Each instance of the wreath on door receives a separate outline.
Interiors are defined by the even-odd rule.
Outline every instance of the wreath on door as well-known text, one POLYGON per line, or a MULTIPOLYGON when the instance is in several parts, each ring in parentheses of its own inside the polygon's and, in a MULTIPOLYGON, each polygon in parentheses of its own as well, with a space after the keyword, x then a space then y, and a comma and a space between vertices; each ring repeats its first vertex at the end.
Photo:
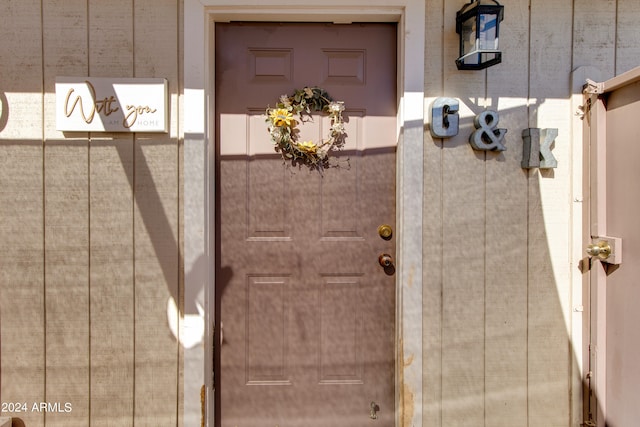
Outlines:
POLYGON ((345 109, 343 101, 334 101, 324 89, 317 87, 305 87, 299 90, 296 89, 292 95, 282 95, 274 108, 267 107, 266 112, 269 125, 268 130, 275 149, 282 157, 286 161, 290 160, 294 164, 302 163, 314 169, 321 170, 330 166, 329 155, 331 151, 340 149, 343 145, 346 134, 342 113, 345 109), (320 111, 329 115, 330 123, 329 131, 326 139, 317 142, 311 141, 299 141, 299 125, 311 120, 312 111, 320 111))

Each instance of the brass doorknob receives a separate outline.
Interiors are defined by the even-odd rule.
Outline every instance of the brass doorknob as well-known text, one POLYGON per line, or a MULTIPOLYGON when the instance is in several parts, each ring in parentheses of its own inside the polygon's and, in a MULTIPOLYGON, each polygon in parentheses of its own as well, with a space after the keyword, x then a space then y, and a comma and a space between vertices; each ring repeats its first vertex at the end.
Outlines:
POLYGON ((391 255, 387 254, 381 254, 379 257, 379 264, 384 268, 392 267, 393 265, 393 259, 391 255))
POLYGON ((392 237, 393 231, 392 232, 392 227, 386 224, 385 224, 378 226, 378 232, 381 238, 388 240, 392 237))
POLYGON ((586 252, 589 256, 598 258, 602 260, 605 260, 611 255, 612 251, 610 244, 606 241, 602 240, 597 243, 588 245, 586 252))

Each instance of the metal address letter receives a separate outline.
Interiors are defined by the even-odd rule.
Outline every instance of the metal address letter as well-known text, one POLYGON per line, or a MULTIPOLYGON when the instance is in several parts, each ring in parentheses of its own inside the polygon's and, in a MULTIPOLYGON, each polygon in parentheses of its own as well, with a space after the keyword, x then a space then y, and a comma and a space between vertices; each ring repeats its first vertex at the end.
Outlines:
POLYGON ((551 151, 551 146, 558 134, 558 128, 543 129, 535 128, 523 129, 522 135, 523 141, 523 155, 521 167, 526 169, 535 168, 545 169, 557 167, 557 161, 551 151))
POLYGON ((506 147, 502 143, 507 132, 507 129, 503 129, 497 128, 499 120, 499 116, 497 112, 489 110, 484 111, 474 118, 474 125, 476 129, 469 137, 469 142, 475 150, 492 151, 505 151, 506 147))
POLYGON ((445 97, 439 97, 432 103, 430 111, 430 132, 434 138, 449 138, 458 134, 459 126, 459 118, 458 114, 459 108, 459 102, 457 99, 445 97))

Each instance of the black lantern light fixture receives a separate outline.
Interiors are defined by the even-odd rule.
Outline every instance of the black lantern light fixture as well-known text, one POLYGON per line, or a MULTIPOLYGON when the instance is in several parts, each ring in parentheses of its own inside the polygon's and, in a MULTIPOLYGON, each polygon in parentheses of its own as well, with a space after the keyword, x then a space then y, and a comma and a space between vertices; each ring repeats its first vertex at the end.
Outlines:
POLYGON ((503 11, 504 7, 495 0, 471 0, 471 2, 465 5, 456 14, 456 31, 460 36, 460 56, 456 61, 457 68, 463 70, 479 70, 500 63, 502 54, 498 47, 499 26, 503 18, 503 11))

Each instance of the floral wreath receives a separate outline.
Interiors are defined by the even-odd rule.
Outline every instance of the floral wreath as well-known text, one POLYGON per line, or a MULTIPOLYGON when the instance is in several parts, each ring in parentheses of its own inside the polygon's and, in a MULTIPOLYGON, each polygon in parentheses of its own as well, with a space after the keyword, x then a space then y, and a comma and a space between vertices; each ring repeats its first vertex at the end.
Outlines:
POLYGON ((301 162, 312 168, 321 169, 329 167, 329 160, 328 155, 329 151, 339 149, 343 144, 346 133, 342 113, 345 109, 343 101, 334 101, 324 89, 316 87, 305 87, 300 90, 295 90, 293 95, 282 95, 274 108, 267 107, 266 113, 268 117, 266 121, 270 124, 268 131, 275 146, 275 150, 281 154, 284 160, 290 160, 294 163, 301 162), (327 139, 317 143, 310 141, 299 141, 299 130, 296 124, 311 120, 311 111, 322 111, 328 114, 331 125, 327 139), (297 116, 299 121, 293 116, 297 116))

